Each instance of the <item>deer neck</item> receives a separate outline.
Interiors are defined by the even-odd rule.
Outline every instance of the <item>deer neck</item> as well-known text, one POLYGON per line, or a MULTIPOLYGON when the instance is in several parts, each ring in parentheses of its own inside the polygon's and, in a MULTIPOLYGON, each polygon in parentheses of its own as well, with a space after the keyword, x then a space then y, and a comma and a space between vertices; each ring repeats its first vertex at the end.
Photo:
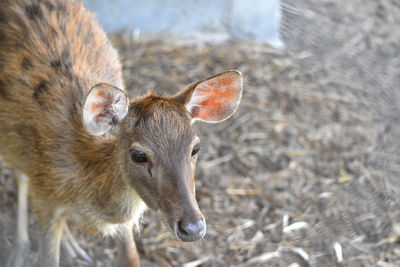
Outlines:
POLYGON ((127 177, 123 177, 122 162, 119 156, 119 145, 115 138, 109 136, 104 138, 89 141, 86 145, 85 155, 80 159, 82 171, 89 188, 90 192, 94 192, 95 196, 92 200, 91 204, 99 213, 103 220, 109 223, 118 224, 125 223, 131 221, 137 221, 144 209, 144 203, 134 190, 131 185, 127 183, 127 177))

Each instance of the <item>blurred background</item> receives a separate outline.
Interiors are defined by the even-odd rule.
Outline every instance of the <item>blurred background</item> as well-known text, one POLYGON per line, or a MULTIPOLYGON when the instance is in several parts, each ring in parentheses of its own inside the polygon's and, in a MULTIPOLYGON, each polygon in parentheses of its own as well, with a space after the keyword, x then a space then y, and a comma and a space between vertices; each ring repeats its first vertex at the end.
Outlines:
MULTIPOLYGON (((207 220, 208 230, 204 241, 188 244, 176 241, 153 213, 148 211, 144 214, 139 234, 135 235, 143 266, 372 266, 391 267, 400 266, 400 131, 398 125, 400 118, 400 2, 396 0, 256 0, 170 1, 85 0, 84 5, 94 12, 120 52, 123 63, 125 83, 131 97, 141 97, 149 88, 163 95, 173 94, 191 82, 228 69, 239 69, 244 75, 244 95, 238 112, 229 120, 217 125, 194 124, 203 144, 198 163, 196 187, 198 203, 207 220)), ((116 250, 113 241, 83 234, 71 226, 79 242, 94 260, 93 265, 78 259, 62 258, 63 266, 113 266, 116 250)), ((10 170, 3 165, 0 178, 0 225, 3 241, 11 246, 15 213, 16 196, 10 170)), ((35 220, 31 215, 32 261, 37 250, 35 220)))
POLYGON ((189 0, 185 1, 179 0, 172 0, 167 3, 162 0, 149 0, 145 1, 131 0, 83 0, 84 5, 96 14, 99 21, 106 31, 110 32, 123 31, 133 34, 135 38, 148 39, 172 38, 172 36, 186 42, 203 42, 214 43, 224 41, 231 38, 240 39, 248 39, 265 42, 277 47, 281 47, 282 43, 279 37, 279 30, 281 14, 279 0, 258 1, 254 0, 189 0))

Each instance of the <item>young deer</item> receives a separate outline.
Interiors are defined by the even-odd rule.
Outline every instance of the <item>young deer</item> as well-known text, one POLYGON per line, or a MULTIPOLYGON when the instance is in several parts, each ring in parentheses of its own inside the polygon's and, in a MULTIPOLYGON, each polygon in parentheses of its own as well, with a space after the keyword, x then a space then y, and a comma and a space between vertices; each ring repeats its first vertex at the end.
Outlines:
MULTIPOLYGON (((120 61, 117 54, 104 33, 80 4, 70 0, 2 0, 0 7, 0 155, 17 170, 18 192, 18 213, 15 245, 6 266, 23 266, 23 258, 29 247, 27 228, 27 199, 28 185, 33 208, 40 226, 39 245, 39 267, 58 267, 60 242, 65 218, 74 218, 89 230, 118 237, 120 248, 120 266, 138 266, 139 260, 133 238, 132 229, 146 206, 158 214, 176 237, 183 241, 197 241, 205 235, 206 225, 195 198, 194 174, 199 146, 199 139, 190 127, 195 120, 213 123, 224 120, 231 116, 239 105, 242 93, 242 75, 236 70, 228 71, 194 83, 172 97, 163 97, 150 94, 140 99, 129 100, 123 86, 120 61)), ((70 235, 65 244, 74 247, 74 241, 70 235)))

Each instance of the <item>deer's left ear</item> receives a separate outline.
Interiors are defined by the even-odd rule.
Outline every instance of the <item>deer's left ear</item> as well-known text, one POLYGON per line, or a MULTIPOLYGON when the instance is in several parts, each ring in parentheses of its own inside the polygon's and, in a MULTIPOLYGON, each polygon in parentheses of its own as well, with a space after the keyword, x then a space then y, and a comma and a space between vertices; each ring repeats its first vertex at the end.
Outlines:
POLYGON ((83 121, 83 124, 88 132, 93 135, 99 136, 107 132, 116 126, 121 121, 124 119, 128 112, 129 101, 126 92, 108 84, 103 83, 95 86, 91 89, 87 96, 84 104, 82 117, 83 121))
POLYGON ((230 117, 235 112, 239 105, 242 96, 243 86, 243 81, 242 74, 236 70, 231 70, 215 75, 203 80, 198 81, 190 85, 175 96, 174 99, 185 105, 185 106, 192 116, 192 121, 198 120, 211 123, 215 123, 223 121, 230 117))

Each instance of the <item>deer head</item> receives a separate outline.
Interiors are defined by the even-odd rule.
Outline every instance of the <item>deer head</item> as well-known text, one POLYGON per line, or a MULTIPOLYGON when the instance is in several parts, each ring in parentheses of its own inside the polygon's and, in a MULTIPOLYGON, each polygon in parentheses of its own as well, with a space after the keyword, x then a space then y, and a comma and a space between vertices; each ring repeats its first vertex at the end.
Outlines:
POLYGON ((83 112, 83 123, 88 133, 99 136, 109 132, 114 136, 118 147, 118 162, 122 171, 122 176, 128 187, 139 195, 149 208, 158 213, 174 234, 182 241, 195 241, 200 239, 205 235, 206 225, 204 217, 200 211, 195 198, 195 185, 194 178, 196 163, 200 146, 200 140, 191 128, 194 121, 201 121, 211 123, 220 122, 230 117, 238 107, 242 96, 243 84, 241 73, 235 70, 231 70, 193 83, 174 96, 170 97, 162 97, 151 94, 139 100, 129 101, 126 93, 118 88, 105 84, 96 85, 89 93, 85 101, 83 112))

